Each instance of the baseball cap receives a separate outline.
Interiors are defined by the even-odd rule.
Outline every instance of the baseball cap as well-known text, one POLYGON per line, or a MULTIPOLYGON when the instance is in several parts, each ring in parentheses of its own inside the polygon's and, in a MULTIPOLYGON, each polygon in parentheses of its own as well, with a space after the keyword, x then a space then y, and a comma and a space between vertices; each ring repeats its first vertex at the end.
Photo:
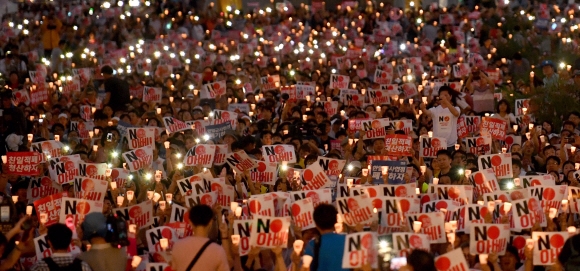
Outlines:
POLYGON ((103 214, 99 212, 94 212, 96 213, 91 213, 85 216, 85 219, 82 224, 83 236, 84 241, 94 237, 101 237, 105 238, 107 232, 106 219, 103 214))
POLYGON ((68 116, 64 113, 62 113, 58 115, 58 118, 62 118, 60 117, 67 119, 68 119, 68 116))
POLYGON ((543 67, 549 65, 553 67, 551 68, 555 68, 555 67, 554 63, 550 60, 546 60, 542 62, 540 66, 543 67))

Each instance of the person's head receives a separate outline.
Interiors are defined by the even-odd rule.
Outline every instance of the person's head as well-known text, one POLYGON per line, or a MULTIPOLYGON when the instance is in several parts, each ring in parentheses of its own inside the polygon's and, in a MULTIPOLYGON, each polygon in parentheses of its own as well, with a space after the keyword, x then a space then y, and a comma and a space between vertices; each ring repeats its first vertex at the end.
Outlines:
POLYGON ((317 228, 321 231, 326 230, 333 230, 337 221, 337 215, 338 213, 334 205, 327 204, 319 204, 314 210, 313 214, 313 218, 317 228))
POLYGON ((455 105, 456 104, 456 100, 457 94, 451 87, 447 86, 442 86, 439 90, 439 98, 443 100, 449 101, 452 105, 455 105))
POLYGON ((451 165, 452 158, 448 151, 444 149, 443 150, 439 150, 436 155, 439 168, 443 170, 448 169, 452 166, 451 165))
POLYGON ((210 227, 213 220, 214 215, 213 211, 210 206, 205 205, 201 204, 199 205, 193 206, 190 210, 189 214, 189 218, 191 223, 194 228, 199 227, 208 228, 210 227))
POLYGON ((553 171, 558 172, 560 168, 561 161, 559 157, 555 156, 549 156, 546 160, 546 168, 547 172, 549 172, 553 171))
POLYGON ((504 99, 503 99, 499 101, 496 108, 496 112, 501 113, 507 113, 507 114, 511 113, 511 107, 508 101, 504 99))
POLYGON ((53 251, 58 250, 67 250, 71 243, 72 237, 72 231, 64 224, 58 223, 48 227, 47 236, 48 241, 49 245, 53 251))
POLYGON ((522 167, 521 161, 517 159, 513 159, 512 157, 512 166, 513 178, 518 178, 520 176, 522 167))
POLYGON ((570 113, 568 117, 568 121, 569 121, 573 122, 575 126, 578 126, 580 123, 580 112, 576 111, 574 111, 570 113))
POLYGON ((542 71, 545 76, 550 77, 555 73, 555 70, 554 65, 552 61, 547 60, 543 62, 542 61, 541 68, 542 66, 542 71))
POLYGON ((113 73, 113 69, 110 66, 106 65, 101 68, 101 73, 104 79, 108 79, 108 78, 112 77, 113 73))
POLYGON ((106 237, 107 231, 106 218, 102 213, 98 212, 94 212, 87 215, 85 219, 81 225, 83 233, 83 239, 88 240, 92 243, 97 239, 101 238, 102 241, 106 237))
POLYGON ((416 271, 436 271, 435 265, 434 258, 432 254, 426 251, 418 249, 414 249, 407 257, 407 264, 405 270, 416 271))
POLYGON ((458 150, 453 153, 452 161, 451 165, 454 166, 465 166, 465 165, 467 158, 467 153, 464 151, 462 150, 458 150))
POLYGON ((517 270, 517 266, 520 261, 518 251, 514 246, 508 245, 505 252, 504 256, 499 257, 501 269, 503 271, 513 271, 517 270))

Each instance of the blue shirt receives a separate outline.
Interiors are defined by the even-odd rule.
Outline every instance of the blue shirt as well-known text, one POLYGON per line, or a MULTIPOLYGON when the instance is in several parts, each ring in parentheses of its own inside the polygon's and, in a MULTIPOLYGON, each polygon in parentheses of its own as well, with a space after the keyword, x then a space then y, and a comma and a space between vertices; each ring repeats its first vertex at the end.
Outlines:
MULTIPOLYGON (((330 233, 321 235, 321 241, 319 253, 318 268, 317 270, 311 269, 313 271, 348 271, 348 269, 342 269, 342 263, 345 240, 346 235, 333 233, 330 233)), ((314 257, 315 240, 310 240, 305 249, 305 255, 309 255, 314 257)))

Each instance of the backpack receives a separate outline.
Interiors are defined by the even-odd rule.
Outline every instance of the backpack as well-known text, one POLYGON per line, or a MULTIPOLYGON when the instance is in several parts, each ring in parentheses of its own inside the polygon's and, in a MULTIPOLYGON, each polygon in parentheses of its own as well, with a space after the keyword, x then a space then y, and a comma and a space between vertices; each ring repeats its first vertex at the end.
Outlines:
POLYGON ((82 265, 82 260, 75 258, 72 263, 66 266, 60 266, 51 258, 45 258, 43 259, 48 266, 50 271, 81 271, 83 270, 82 265))

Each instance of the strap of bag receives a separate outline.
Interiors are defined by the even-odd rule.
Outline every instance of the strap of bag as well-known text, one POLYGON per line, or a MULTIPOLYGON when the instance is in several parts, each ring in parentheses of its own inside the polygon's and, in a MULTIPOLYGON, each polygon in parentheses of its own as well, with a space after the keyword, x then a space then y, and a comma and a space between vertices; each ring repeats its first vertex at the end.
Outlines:
POLYGON ((49 258, 44 258, 43 260, 47 265, 50 271, 55 271, 60 270, 60 266, 57 265, 52 258, 48 257, 49 258))
POLYGON ((203 253, 206 249, 212 242, 211 240, 208 240, 201 248, 193 259, 188 266, 186 270, 187 271, 191 271, 193 267, 199 259, 203 253))
POLYGON ((315 242, 313 254, 313 260, 311 266, 311 270, 315 271, 318 270, 319 265, 319 261, 321 244, 322 236, 318 236, 320 237, 315 238, 315 242))

